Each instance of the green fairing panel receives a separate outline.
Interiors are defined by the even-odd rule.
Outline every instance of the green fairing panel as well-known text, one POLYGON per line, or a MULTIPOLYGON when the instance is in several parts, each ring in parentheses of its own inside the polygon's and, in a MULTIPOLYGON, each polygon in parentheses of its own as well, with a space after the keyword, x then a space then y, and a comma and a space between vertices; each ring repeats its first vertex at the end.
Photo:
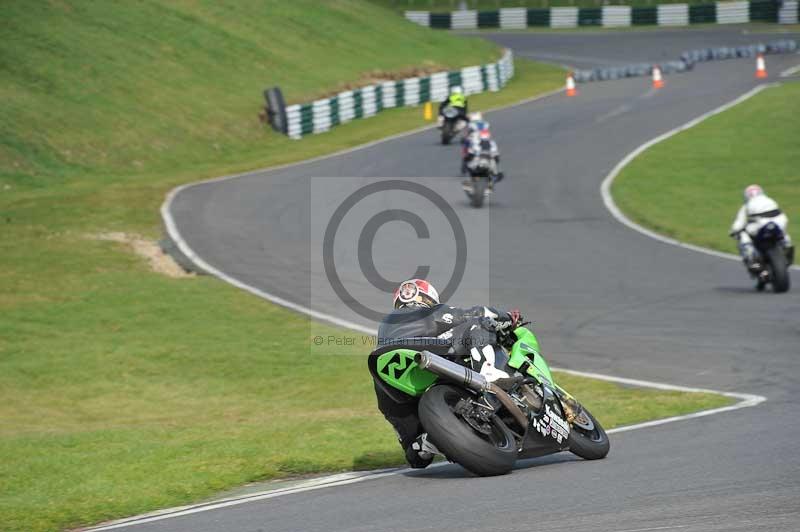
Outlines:
POLYGON ((378 374, 381 379, 393 387, 412 396, 421 396, 436 380, 438 375, 423 369, 419 368, 414 359, 417 351, 406 349, 398 349, 379 355, 376 366, 378 374))
POLYGON ((538 341, 533 332, 524 327, 519 327, 514 330, 517 340, 512 347, 509 360, 508 365, 518 370, 526 361, 531 362, 526 372, 535 378, 546 381, 554 385, 556 385, 547 363, 540 353, 540 349, 538 341))

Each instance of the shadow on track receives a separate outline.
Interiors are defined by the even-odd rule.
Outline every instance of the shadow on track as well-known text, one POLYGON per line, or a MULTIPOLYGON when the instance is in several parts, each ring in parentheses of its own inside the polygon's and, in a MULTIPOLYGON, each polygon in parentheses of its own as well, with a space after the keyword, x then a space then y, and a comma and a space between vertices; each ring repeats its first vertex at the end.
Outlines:
MULTIPOLYGON (((447 480, 471 478, 477 477, 458 464, 448 463, 447 464, 429 469, 408 471, 402 476, 439 480, 447 480)), ((573 462, 582 461, 581 459, 567 452, 563 452, 558 454, 550 455, 544 457, 520 460, 514 465, 514 471, 524 470, 552 465, 562 464, 568 462, 573 462)))
POLYGON ((752 286, 718 286, 713 288, 714 291, 722 293, 737 294, 745 294, 762 295, 766 293, 768 294, 772 292, 770 290, 763 292, 759 292, 752 286))

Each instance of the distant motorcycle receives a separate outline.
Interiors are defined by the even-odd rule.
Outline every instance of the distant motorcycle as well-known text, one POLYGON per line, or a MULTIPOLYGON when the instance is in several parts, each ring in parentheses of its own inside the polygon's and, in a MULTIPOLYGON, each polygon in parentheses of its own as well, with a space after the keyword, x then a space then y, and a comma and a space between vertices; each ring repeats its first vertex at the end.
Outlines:
POLYGON ((479 208, 483 205, 485 199, 493 190, 494 183, 502 179, 502 175, 498 170, 496 159, 496 154, 492 149, 489 141, 481 141, 479 150, 466 165, 471 178, 463 183, 464 190, 470 200, 470 204, 474 207, 479 208))
POLYGON ((467 124, 467 121, 463 119, 458 109, 448 105, 442 111, 442 115, 444 119, 441 129, 441 143, 445 145, 449 144, 456 135, 463 131, 467 124))
POLYGON ((756 290, 764 291, 767 284, 771 284, 775 293, 787 292, 790 288, 790 282, 789 267, 792 263, 794 258, 794 248, 786 245, 785 233, 777 223, 769 222, 760 229, 753 239, 753 243, 762 258, 759 262, 760 270, 751 273, 757 280, 756 290))

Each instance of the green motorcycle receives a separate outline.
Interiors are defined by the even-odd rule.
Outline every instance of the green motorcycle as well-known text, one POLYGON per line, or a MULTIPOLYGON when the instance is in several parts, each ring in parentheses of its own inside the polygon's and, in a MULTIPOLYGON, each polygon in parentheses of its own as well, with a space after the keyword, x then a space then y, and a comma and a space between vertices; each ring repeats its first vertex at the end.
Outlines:
POLYGON ((472 349, 473 354, 458 363, 431 352, 386 346, 372 352, 369 363, 371 372, 387 385, 382 387, 398 402, 418 401, 418 415, 429 439, 447 459, 480 476, 500 475, 510 472, 517 459, 536 457, 568 450, 580 457, 591 460, 604 458, 609 452, 610 442, 604 429, 591 413, 555 382, 546 362, 539 352, 539 344, 533 332, 521 325, 512 331, 498 332, 498 345, 511 349, 490 348, 493 352, 481 357, 477 349, 472 349))

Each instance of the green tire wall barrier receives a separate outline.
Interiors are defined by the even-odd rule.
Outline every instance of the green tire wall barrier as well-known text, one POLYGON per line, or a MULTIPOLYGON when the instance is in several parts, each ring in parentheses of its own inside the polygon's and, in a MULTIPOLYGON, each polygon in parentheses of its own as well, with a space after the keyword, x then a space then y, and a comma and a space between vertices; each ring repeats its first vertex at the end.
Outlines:
POLYGON ((462 85, 462 75, 460 71, 456 71, 448 73, 448 83, 450 87, 458 85, 462 85))
MULTIPOLYGON (((489 91, 501 90, 514 75, 513 53, 509 50, 505 50, 501 59, 495 63, 462 68, 456 71, 444 71, 425 76, 385 82, 340 93, 332 97, 307 103, 286 106, 287 135, 296 140, 313 133, 322 133, 338 125, 357 119, 367 118, 387 108, 419 105, 429 101, 438 102, 445 100, 452 86, 462 86, 466 95, 489 91)), ((499 25, 499 15, 495 13, 482 19, 487 23, 499 25)), ((433 21, 433 16, 425 18, 433 21)))
POLYGON ((701 23, 712 23, 716 22, 716 4, 703 4, 699 5, 689 5, 689 20, 690 24, 701 23))
POLYGON ((406 105, 405 85, 402 81, 398 81, 395 85, 395 96, 396 100, 395 103, 395 107, 402 107, 406 105))
POLYGON ((406 19, 421 25, 442 29, 470 29, 485 28, 522 29, 532 27, 568 28, 582 26, 622 27, 636 25, 683 26, 693 24, 718 23, 723 24, 746 23, 752 21, 792 24, 798 24, 798 0, 785 0, 778 2, 771 0, 746 0, 742 1, 724 1, 693 5, 683 4, 661 4, 650 7, 635 7, 612 5, 594 8, 558 7, 537 9, 505 8, 493 11, 462 10, 445 13, 431 13, 424 11, 406 11, 406 19))
POLYGON ((550 25, 550 9, 527 9, 527 22, 528 26, 544 26, 546 27, 550 25))
POLYGON ((334 126, 339 125, 341 122, 339 116, 339 108, 338 97, 330 98, 330 113, 331 125, 334 126))
POLYGON ((656 7, 646 7, 642 8, 632 8, 632 25, 656 25, 658 22, 658 11, 656 7))
POLYGON ((449 29, 451 26, 451 17, 449 13, 431 13, 430 20, 430 27, 435 28, 449 29))
POLYGON ((580 8, 578 12, 578 24, 581 26, 603 26, 603 10, 600 8, 580 8))
POLYGON ((419 90, 420 96, 420 101, 430 101, 431 97, 431 88, 430 90, 431 81, 430 77, 420 78, 420 86, 419 90))
POLYGON ((311 133, 313 130, 313 112, 312 105, 308 104, 300 106, 300 131, 303 135, 311 133))
POLYGON ((479 11, 478 14, 477 24, 479 28, 500 27, 500 20, 499 11, 479 11))
POLYGON ((778 7, 775 1, 769 0, 765 0, 761 1, 750 1, 750 9, 749 13, 751 21, 755 21, 770 22, 774 23, 778 22, 778 7))

